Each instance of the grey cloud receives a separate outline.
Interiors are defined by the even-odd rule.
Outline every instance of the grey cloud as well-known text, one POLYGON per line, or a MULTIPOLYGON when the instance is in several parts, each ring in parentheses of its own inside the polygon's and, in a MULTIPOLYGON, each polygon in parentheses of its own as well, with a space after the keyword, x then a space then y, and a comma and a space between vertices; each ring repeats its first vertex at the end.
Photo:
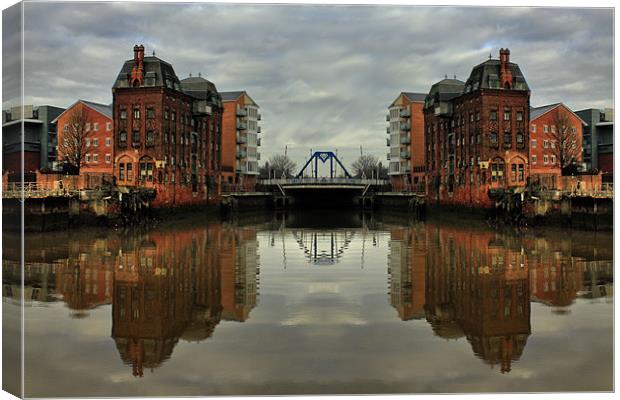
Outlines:
POLYGON ((246 89, 262 108, 263 160, 289 145, 289 153, 301 163, 311 147, 338 148, 349 164, 359 153, 359 146, 385 159, 385 117, 387 107, 400 91, 426 91, 445 74, 465 79, 473 66, 485 60, 490 52, 497 58, 498 47, 510 47, 513 61, 520 64, 532 89, 532 105, 561 101, 574 108, 612 106, 613 44, 613 13, 611 9, 432 7, 188 4, 112 3, 28 3, 25 10, 26 98, 66 107, 79 97, 104 102, 111 101, 111 86, 124 60, 132 57, 132 46, 138 41, 172 64, 180 77, 199 72, 215 83, 220 91, 246 89))

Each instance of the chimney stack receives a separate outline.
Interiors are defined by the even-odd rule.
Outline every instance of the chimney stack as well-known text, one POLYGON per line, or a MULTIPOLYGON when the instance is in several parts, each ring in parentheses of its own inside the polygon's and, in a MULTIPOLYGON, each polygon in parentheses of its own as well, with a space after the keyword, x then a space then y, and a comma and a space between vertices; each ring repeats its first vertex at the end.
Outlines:
POLYGON ((500 48, 500 80, 502 88, 507 89, 512 89, 513 79, 511 71, 509 66, 510 58, 510 52, 508 48, 500 48))
POLYGON ((131 72, 129 80, 130 82, 130 86, 135 87, 140 87, 143 83, 143 71, 144 45, 134 45, 134 61, 131 72))

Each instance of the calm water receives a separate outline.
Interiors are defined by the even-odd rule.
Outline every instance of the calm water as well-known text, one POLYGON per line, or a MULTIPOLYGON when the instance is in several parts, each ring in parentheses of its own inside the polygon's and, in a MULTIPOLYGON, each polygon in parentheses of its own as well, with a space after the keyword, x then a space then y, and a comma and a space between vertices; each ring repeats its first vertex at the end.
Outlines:
MULTIPOLYGON (((454 217, 417 223, 401 216, 339 214, 306 216, 294 215, 221 222, 191 216, 144 232, 86 230, 28 236, 26 245, 25 378, 26 396, 85 396, 436 392, 612 390, 613 305, 612 235, 554 230, 520 233, 496 230, 454 217)), ((4 236, 3 285, 4 330, 17 333, 6 321, 14 321, 20 310, 15 301, 20 295, 15 237, 4 236)), ((12 352, 5 352, 5 365, 18 364, 12 352)))

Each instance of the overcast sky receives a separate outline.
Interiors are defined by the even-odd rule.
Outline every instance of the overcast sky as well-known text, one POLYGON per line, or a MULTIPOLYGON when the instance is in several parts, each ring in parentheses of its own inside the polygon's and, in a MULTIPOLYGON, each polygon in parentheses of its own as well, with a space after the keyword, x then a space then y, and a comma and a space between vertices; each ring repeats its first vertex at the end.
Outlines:
MULTIPOLYGON (((473 66, 487 59, 490 52, 497 59, 500 46, 511 48, 511 61, 519 64, 532 91, 531 104, 535 106, 561 101, 574 109, 613 106, 613 15, 610 9, 456 8, 401 6, 218 5, 210 4, 79 3, 25 3, 25 103, 67 106, 79 98, 106 103, 111 102, 111 87, 124 61, 133 57, 133 44, 144 43, 147 55, 153 52, 173 65, 179 78, 200 72, 221 91, 246 90, 262 109, 263 160, 288 145, 289 153, 299 164, 312 148, 337 149, 347 165, 359 154, 359 146, 385 160, 386 120, 387 107, 401 91, 427 92, 432 84, 447 74, 465 80, 473 66)), ((18 42, 4 27, 4 46, 18 42)), ((3 82, 5 88, 4 107, 11 86, 5 74, 3 82)))

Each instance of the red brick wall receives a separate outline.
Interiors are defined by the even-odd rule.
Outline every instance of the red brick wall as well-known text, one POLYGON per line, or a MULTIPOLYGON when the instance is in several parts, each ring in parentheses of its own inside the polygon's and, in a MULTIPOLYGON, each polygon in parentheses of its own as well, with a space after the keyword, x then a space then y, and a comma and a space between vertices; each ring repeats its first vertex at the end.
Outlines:
POLYGON ((569 125, 575 127, 576 133, 576 145, 579 156, 577 160, 578 164, 582 162, 582 142, 583 130, 582 121, 567 108, 562 104, 546 113, 541 115, 534 120, 530 121, 530 139, 529 143, 530 155, 530 169, 532 174, 552 174, 561 175, 561 167, 557 156, 557 152, 551 147, 551 141, 558 138, 551 131, 552 127, 560 114, 565 115, 569 120, 569 125), (545 156, 547 157, 548 163, 544 164, 545 156), (552 163, 552 156, 555 156, 555 163, 552 163), (546 125, 548 132, 544 132, 546 125), (547 147, 544 146, 546 141, 547 147))
POLYGON ((241 106, 241 102, 238 98, 237 100, 224 102, 224 110, 222 120, 222 148, 221 157, 222 179, 224 186, 229 183, 236 184, 235 174, 236 158, 236 134, 237 130, 236 119, 236 110, 238 105, 241 106))
POLYGON ((604 154, 599 153, 598 164, 599 162, 599 170, 606 173, 613 173, 613 153, 602 153, 604 154))
POLYGON ((426 162, 426 151, 424 129, 424 115, 423 110, 424 106, 424 102, 411 102, 409 106, 411 115, 410 119, 411 127, 411 143, 410 148, 412 169, 411 170, 411 181, 414 186, 417 184, 424 187, 426 162))
MULTIPOLYGON (((58 144, 62 143, 64 136, 64 126, 69 124, 73 112, 80 110, 85 114, 87 123, 91 125, 86 137, 87 143, 86 154, 89 156, 87 161, 85 157, 85 163, 81 168, 80 172, 91 173, 98 173, 113 174, 114 161, 113 128, 112 119, 96 111, 82 103, 76 103, 62 114, 57 121, 57 126, 58 144), (95 124, 97 124, 97 129, 95 132, 95 124), (107 155, 109 161, 105 160, 107 155), (108 131, 108 124, 111 126, 108 131)), ((62 148, 63 147, 59 146, 58 159, 63 160, 62 148)))

